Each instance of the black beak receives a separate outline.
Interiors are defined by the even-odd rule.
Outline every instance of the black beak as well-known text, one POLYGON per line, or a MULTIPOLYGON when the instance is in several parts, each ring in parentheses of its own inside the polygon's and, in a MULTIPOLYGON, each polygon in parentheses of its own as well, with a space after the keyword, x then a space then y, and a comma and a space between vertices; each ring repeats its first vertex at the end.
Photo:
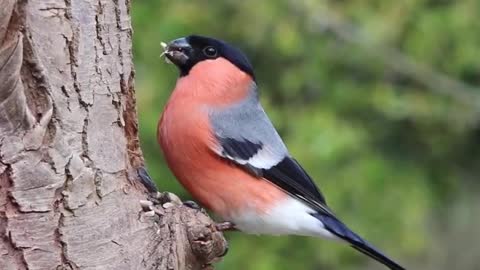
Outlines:
POLYGON ((162 55, 165 55, 171 62, 180 67, 181 66, 186 64, 189 59, 189 56, 192 50, 192 48, 188 42, 186 38, 179 38, 168 43, 164 49, 165 49, 162 55))

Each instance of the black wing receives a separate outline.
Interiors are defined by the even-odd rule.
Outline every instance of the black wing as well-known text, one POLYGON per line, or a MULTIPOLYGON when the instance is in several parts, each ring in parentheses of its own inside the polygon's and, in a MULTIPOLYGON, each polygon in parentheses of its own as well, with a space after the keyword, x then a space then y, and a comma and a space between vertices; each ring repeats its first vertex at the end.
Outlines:
MULTIPOLYGON (((313 209, 332 216, 333 214, 326 205, 326 201, 323 195, 310 177, 295 159, 287 155, 280 157, 276 157, 268 154, 269 152, 265 145, 260 143, 255 143, 244 139, 240 140, 229 138, 218 138, 221 144, 222 150, 221 154, 224 158, 228 158, 252 174, 259 178, 264 178, 276 185, 294 197, 307 204, 313 209), (249 162, 257 158, 256 166, 260 157, 264 159, 276 159, 275 164, 269 168, 264 168, 256 167, 253 163, 249 162), (265 151, 268 153, 261 153, 265 151)), ((265 160, 264 164, 272 164, 271 160, 265 160)))

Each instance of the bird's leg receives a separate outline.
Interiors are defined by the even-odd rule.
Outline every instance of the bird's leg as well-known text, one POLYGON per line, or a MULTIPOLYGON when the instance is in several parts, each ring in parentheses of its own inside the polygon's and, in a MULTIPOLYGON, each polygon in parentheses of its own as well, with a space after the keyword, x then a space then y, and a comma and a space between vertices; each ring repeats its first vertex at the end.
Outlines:
POLYGON ((223 232, 224 231, 237 231, 238 229, 236 228, 234 223, 227 221, 225 222, 217 223, 214 225, 216 230, 219 231, 223 232))
POLYGON ((143 184, 150 193, 157 193, 158 191, 157 187, 148 173, 145 167, 141 166, 143 167, 141 167, 137 169, 137 173, 139 177, 140 182, 143 184))

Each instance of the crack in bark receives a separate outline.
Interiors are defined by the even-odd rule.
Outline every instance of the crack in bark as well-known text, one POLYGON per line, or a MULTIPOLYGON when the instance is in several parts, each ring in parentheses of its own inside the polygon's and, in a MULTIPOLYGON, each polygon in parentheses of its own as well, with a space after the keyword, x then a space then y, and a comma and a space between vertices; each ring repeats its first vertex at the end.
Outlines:
MULTIPOLYGON (((22 248, 18 247, 15 242, 14 242, 10 231, 7 231, 9 220, 9 216, 15 215, 19 214, 19 206, 11 194, 11 187, 13 186, 12 173, 12 169, 10 164, 1 162, 6 166, 4 172, 0 176, 0 181, 2 188, 6 190, 6 201, 5 208, 0 213, 4 212, 0 217, 4 220, 0 224, 2 225, 0 228, 0 235, 3 235, 3 242, 8 251, 9 256, 13 257, 19 270, 28 269, 28 265, 22 248)), ((0 152, 0 160, 3 160, 3 157, 0 152)), ((1 143, 0 146, 1 149, 1 143)))
MULTIPOLYGON (((65 226, 63 221, 65 216, 64 211, 68 211, 73 213, 66 205, 66 196, 64 192, 69 189, 69 187, 73 181, 73 177, 70 171, 69 167, 73 157, 71 154, 64 168, 65 181, 62 186, 55 190, 55 200, 53 209, 54 213, 59 214, 57 225, 54 232, 54 240, 60 249, 60 258, 61 264, 56 267, 57 270, 73 270, 78 269, 78 266, 73 262, 68 259, 67 254, 67 244, 63 238, 62 228, 65 226)), ((58 174, 61 172, 54 171, 58 174)), ((52 166, 56 168, 54 164, 52 166)), ((49 156, 50 160, 52 158, 49 156)))
POLYGON ((89 120, 88 122, 89 114, 88 108, 87 110, 85 106, 85 110, 87 111, 85 118, 83 122, 82 135, 82 156, 84 159, 84 161, 88 161, 88 164, 85 165, 89 166, 93 163, 92 162, 88 154, 88 133, 87 135, 88 129, 89 120))
POLYGON ((125 0, 127 14, 130 16, 131 12, 131 4, 130 0, 125 0))
MULTIPOLYGON (((123 119, 125 132, 127 139, 127 152, 129 157, 130 163, 134 169, 144 166, 143 152, 142 154, 139 140, 137 115, 134 83, 135 71, 133 65, 131 71, 126 80, 126 74, 120 72, 120 86, 121 92, 125 97, 125 107, 123 111, 123 119)), ((113 0, 115 7, 115 13, 117 25, 117 29, 119 29, 117 36, 119 46, 118 47, 118 54, 120 61, 120 65, 124 67, 124 58, 122 45, 122 37, 121 35, 124 31, 121 22, 121 12, 118 0, 113 0)), ((129 28, 129 30, 126 34, 130 39, 132 33, 131 28, 129 28)), ((127 11, 130 9, 130 2, 126 1, 127 11)), ((130 46, 128 54, 132 55, 132 49, 130 46)))
POLYGON ((78 84, 77 74, 78 62, 77 56, 78 48, 78 38, 80 31, 78 28, 78 26, 73 23, 73 19, 71 1, 73 0, 65 0, 66 8, 65 16, 70 23, 72 34, 71 38, 64 35, 62 36, 65 40, 68 49, 70 61, 70 73, 73 80, 73 85, 74 89, 78 96, 78 101, 81 106, 86 109, 88 105, 82 98, 80 92, 80 88, 78 84))
MULTIPOLYGON (((177 250, 175 250, 172 244, 169 249, 169 255, 167 258, 167 266, 169 270, 172 270, 178 268, 175 264, 172 258, 174 258, 178 257, 177 250)), ((170 224, 166 225, 168 226, 169 239, 172 239, 173 242, 175 238, 175 230, 173 229, 173 225, 175 224, 170 224)))
POLYGON ((67 90, 65 85, 62 85, 60 89, 61 89, 62 94, 65 95, 66 98, 67 108, 69 112, 73 112, 72 111, 70 104, 70 95, 67 90))
POLYGON ((70 72, 73 82, 73 86, 76 93, 79 104, 81 108, 85 110, 86 114, 83 121, 82 134, 82 157, 85 159, 83 160, 88 162, 87 166, 91 165, 92 161, 88 154, 88 138, 87 133, 88 129, 89 109, 90 104, 84 101, 82 97, 77 75, 78 62, 77 55, 79 43, 78 38, 80 31, 77 25, 75 24, 72 12, 72 0, 65 0, 66 8, 65 16, 69 20, 72 32, 72 36, 71 39, 65 36, 63 36, 67 45, 70 59, 70 72))
MULTIPOLYGON (((62 266, 69 265, 70 265, 70 263, 66 256, 67 252, 67 246, 65 242, 63 241, 62 237, 61 228, 64 226, 63 221, 64 216, 60 209, 60 204, 62 204, 63 197, 61 194, 62 198, 61 198, 55 202, 54 210, 59 213, 58 222, 58 223, 55 229, 54 236, 55 243, 59 246, 61 250, 60 254, 61 262, 62 266)), ((59 267, 58 265, 57 268, 59 267)))
MULTIPOLYGON (((122 27, 121 12, 120 8, 119 7, 119 0, 113 0, 113 1, 115 5, 115 11, 117 27, 120 31, 121 32, 125 30, 127 30, 126 29, 122 27)), ((128 11, 130 7, 130 2, 127 1, 125 2, 126 8, 128 11)), ((129 27, 128 30, 131 30, 131 27, 129 27)))
MULTIPOLYGON (((75 90, 79 97, 78 98, 79 103, 83 106, 86 107, 89 105, 83 101, 80 95, 80 89, 78 83, 76 69, 78 66, 78 61, 76 57, 76 53, 78 50, 78 42, 75 37, 78 33, 78 29, 72 25, 72 30, 74 33, 72 36, 71 41, 70 38, 64 35, 62 36, 65 40, 69 53, 70 59, 70 65, 71 69, 70 71, 73 81, 74 90, 75 90)), ((71 13, 70 8, 68 8, 66 14, 67 18, 68 18, 72 15, 68 13, 71 13)), ((70 1, 65 1, 68 2, 70 1)))
POLYGON ((114 106, 118 113, 117 118, 112 124, 115 124, 122 128, 126 127, 125 126, 124 111, 124 107, 122 103, 122 93, 113 93, 109 90, 111 89, 109 87, 108 89, 112 96, 112 105, 114 106))
POLYGON ((95 14, 95 19, 96 35, 97 39, 101 45, 103 54, 106 55, 107 55, 106 46, 102 35, 103 31, 103 27, 99 20, 99 16, 103 15, 103 8, 102 1, 100 0, 98 2, 96 16, 95 14))
POLYGON ((95 188, 95 194, 97 198, 102 198, 107 194, 102 194, 102 172, 99 170, 95 170, 94 179, 93 177, 95 188))
POLYGON ((68 259, 67 254, 67 248, 68 248, 67 244, 64 240, 62 231, 61 231, 64 226, 64 213, 62 212, 66 210, 64 204, 64 200, 63 189, 61 187, 60 197, 55 203, 55 207, 54 208, 55 212, 59 214, 58 223, 55 229, 54 234, 54 240, 61 250, 60 254, 61 264, 56 267, 56 269, 60 270, 74 270, 80 268, 76 264, 68 259))

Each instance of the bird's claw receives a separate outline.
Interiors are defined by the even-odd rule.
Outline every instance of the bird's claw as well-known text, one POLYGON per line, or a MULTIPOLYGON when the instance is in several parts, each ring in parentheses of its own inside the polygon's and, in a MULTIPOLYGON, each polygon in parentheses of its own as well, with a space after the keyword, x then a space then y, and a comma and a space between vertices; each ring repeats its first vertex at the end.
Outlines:
POLYGON ((149 193, 148 195, 148 199, 147 197, 148 201, 149 201, 153 203, 153 205, 158 205, 162 204, 161 201, 161 199, 162 193, 158 192, 154 192, 156 193, 149 193))
POLYGON ((148 195, 148 199, 140 201, 140 203, 143 209, 148 211, 148 206, 153 209, 153 206, 158 206, 159 204, 162 208, 166 209, 169 208, 173 206, 177 206, 182 205, 182 203, 178 196, 172 193, 168 192, 154 192, 156 193, 151 193, 148 195))
POLYGON ((225 242, 226 244, 224 252, 220 255, 219 256, 220 258, 226 256, 229 250, 229 247, 228 242, 225 242))
POLYGON ((188 200, 183 202, 183 205, 187 207, 200 212, 206 215, 208 215, 207 211, 194 201, 190 200, 188 200))
POLYGON ((183 202, 183 205, 196 210, 201 210, 201 208, 196 202, 191 200, 188 200, 183 202))
POLYGON ((182 205, 182 201, 181 200, 178 196, 173 193, 169 192, 164 192, 159 194, 159 202, 163 204, 170 203, 174 205, 182 205))
POLYGON ((235 225, 234 223, 228 221, 226 222, 216 223, 214 224, 215 230, 222 232, 227 231, 236 231, 238 230, 235 225))
POLYGON ((153 208, 154 203, 150 200, 140 200, 140 204, 142 208, 143 211, 147 212, 152 210, 153 208))

